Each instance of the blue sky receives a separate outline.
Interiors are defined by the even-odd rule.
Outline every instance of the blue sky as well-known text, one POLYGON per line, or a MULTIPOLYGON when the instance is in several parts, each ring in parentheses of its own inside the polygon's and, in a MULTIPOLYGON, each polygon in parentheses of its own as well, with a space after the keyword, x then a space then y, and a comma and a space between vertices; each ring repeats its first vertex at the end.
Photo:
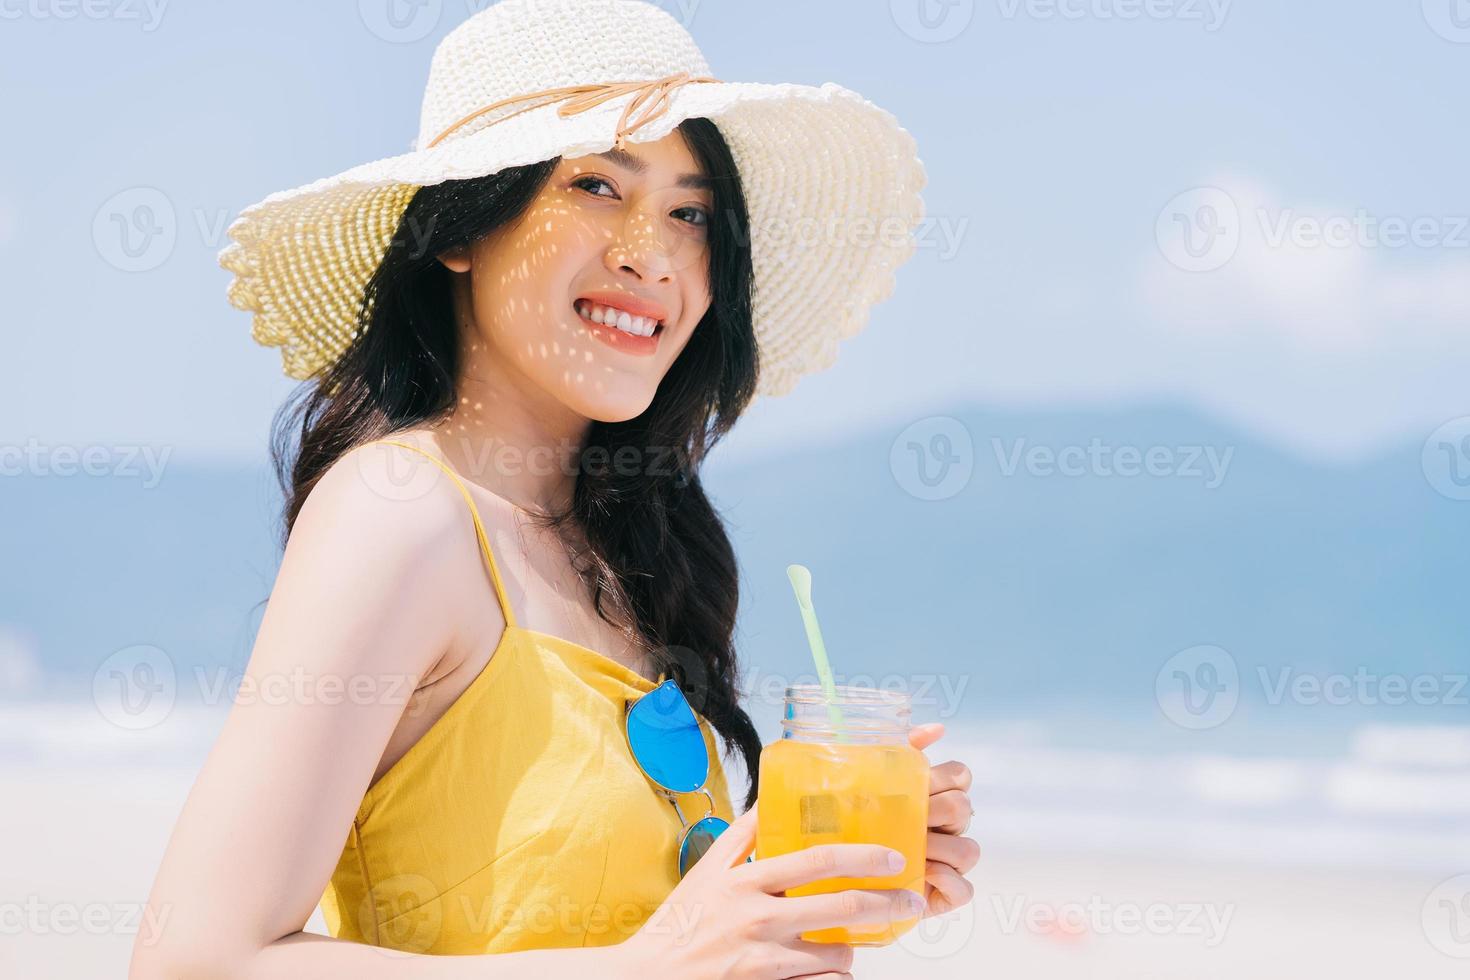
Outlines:
MULTIPOLYGON (((930 179, 921 248, 865 334, 846 345, 835 369, 807 378, 791 396, 758 404, 730 441, 734 452, 766 452, 818 434, 919 417, 958 402, 1009 408, 1168 403, 1204 412, 1304 456, 1349 458, 1425 437, 1446 420, 1470 413, 1470 228, 1470 137, 1463 101, 1470 84, 1470 13, 1463 0, 1354 4, 1309 0, 1030 0, 779 3, 762 0, 666 0, 724 79, 844 83, 895 114, 916 137, 930 179), (1234 227, 1198 260, 1178 236, 1234 227), (1416 226, 1415 241, 1396 242, 1393 223, 1416 226), (1316 238, 1347 229, 1350 241, 1325 245, 1316 238)), ((388 0, 325 4, 0 0, 0 73, 7 152, 0 156, 0 259, 6 294, 7 381, 0 392, 5 441, 169 444, 181 459, 261 459, 271 414, 291 389, 275 352, 250 341, 248 317, 224 303, 227 274, 214 263, 229 218, 264 195, 409 148, 433 44, 482 0, 394 0, 404 30, 390 29, 388 0), (126 271, 112 215, 157 201, 173 241, 145 271, 126 271)))

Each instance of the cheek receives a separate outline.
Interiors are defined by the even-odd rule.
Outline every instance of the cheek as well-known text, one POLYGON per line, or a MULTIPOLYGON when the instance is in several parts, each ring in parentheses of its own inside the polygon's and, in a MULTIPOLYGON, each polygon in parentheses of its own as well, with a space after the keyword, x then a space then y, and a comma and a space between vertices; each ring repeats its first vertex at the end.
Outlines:
POLYGON ((544 341, 555 328, 567 329, 574 318, 570 307, 572 283, 581 278, 588 263, 596 260, 600 230, 583 221, 569 218, 566 210, 549 204, 534 207, 514 226, 480 244, 474 262, 476 320, 503 343, 544 341))

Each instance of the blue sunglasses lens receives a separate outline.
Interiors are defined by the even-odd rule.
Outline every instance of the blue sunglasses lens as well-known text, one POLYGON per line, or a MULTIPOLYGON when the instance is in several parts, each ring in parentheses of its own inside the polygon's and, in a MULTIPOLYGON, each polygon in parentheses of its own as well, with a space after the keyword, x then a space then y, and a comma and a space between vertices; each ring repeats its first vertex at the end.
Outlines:
POLYGON ((626 721, 629 744, 636 761, 648 776, 667 790, 678 793, 694 792, 704 785, 708 777, 710 761, 705 741, 692 709, 674 680, 669 680, 644 695, 630 709, 626 721))
POLYGON ((679 871, 681 878, 708 851, 717 837, 729 827, 728 823, 721 818, 713 816, 707 816, 696 823, 690 828, 681 845, 679 855, 679 871))

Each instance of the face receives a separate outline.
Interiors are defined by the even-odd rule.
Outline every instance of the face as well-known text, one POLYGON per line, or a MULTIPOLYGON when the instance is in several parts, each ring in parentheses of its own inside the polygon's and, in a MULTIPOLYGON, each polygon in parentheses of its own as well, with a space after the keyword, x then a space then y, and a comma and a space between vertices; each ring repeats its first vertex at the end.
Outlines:
POLYGON ((677 131, 655 142, 629 142, 624 150, 562 160, 522 217, 466 248, 438 256, 447 268, 462 274, 457 301, 469 322, 471 371, 509 371, 512 382, 533 385, 582 417, 611 423, 641 415, 709 307, 708 232, 714 202, 697 163, 677 131))

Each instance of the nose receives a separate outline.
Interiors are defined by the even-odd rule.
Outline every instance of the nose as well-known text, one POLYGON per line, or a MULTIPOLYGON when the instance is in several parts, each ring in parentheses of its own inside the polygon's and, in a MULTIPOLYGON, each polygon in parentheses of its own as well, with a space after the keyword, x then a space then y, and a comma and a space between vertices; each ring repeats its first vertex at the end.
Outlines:
POLYGON ((676 266, 669 244, 665 242, 657 215, 641 210, 631 210, 625 216, 620 227, 615 229, 610 243, 604 254, 604 265, 616 275, 633 277, 644 284, 672 283, 676 266))

